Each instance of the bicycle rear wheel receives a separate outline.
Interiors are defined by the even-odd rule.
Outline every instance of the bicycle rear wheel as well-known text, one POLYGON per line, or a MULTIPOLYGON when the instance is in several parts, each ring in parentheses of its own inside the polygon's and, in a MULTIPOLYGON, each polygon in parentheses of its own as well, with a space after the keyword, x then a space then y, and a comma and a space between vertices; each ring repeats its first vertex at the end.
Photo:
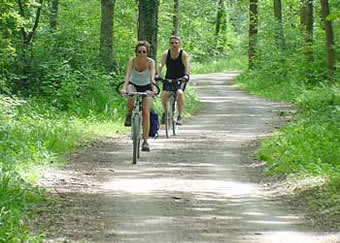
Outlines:
POLYGON ((141 120, 139 115, 137 114, 135 114, 132 119, 132 131, 133 149, 133 164, 137 164, 137 160, 140 156, 139 157, 140 151, 140 124, 141 120))

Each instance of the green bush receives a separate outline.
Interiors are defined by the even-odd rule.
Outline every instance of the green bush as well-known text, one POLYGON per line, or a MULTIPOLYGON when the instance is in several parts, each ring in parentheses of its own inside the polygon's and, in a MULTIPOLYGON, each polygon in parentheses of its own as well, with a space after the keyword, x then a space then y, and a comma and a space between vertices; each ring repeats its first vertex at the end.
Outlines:
POLYGON ((316 174, 322 174, 326 176, 339 170, 340 138, 340 133, 338 124, 339 118, 339 89, 335 86, 322 86, 305 92, 296 99, 300 109, 298 113, 296 122, 284 128, 274 136, 264 142, 261 148, 260 158, 268 161, 268 172, 272 173, 285 174, 293 173, 316 174))
POLYGON ((44 192, 38 188, 25 183, 18 174, 0 169, 0 242, 41 242, 40 236, 31 236, 29 230, 26 220, 28 220, 33 208, 38 204, 45 200, 43 196, 44 192))
MULTIPOLYGON (((69 112, 62 112, 59 108, 43 102, 39 99, 25 100, 0 95, 0 242, 41 242, 38 237, 33 237, 29 236, 29 230, 26 224, 26 220, 29 216, 36 205, 43 202, 44 194, 38 189, 26 183, 25 181, 34 182, 40 173, 40 169, 63 161, 63 155, 74 150, 80 144, 85 144, 88 140, 92 141, 98 137, 109 136, 122 129, 111 120, 107 113, 102 116, 98 115, 98 120, 93 116, 87 115, 86 119, 80 118, 75 116, 80 111, 74 112, 68 107, 69 112)), ((92 107, 100 107, 101 105, 92 107)))

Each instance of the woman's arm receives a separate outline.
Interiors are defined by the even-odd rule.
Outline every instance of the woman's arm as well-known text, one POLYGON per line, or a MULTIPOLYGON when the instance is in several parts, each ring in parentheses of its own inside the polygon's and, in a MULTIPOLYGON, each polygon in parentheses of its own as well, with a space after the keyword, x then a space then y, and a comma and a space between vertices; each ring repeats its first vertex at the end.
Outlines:
POLYGON ((167 51, 165 51, 162 56, 160 61, 158 65, 157 72, 158 75, 161 75, 162 70, 166 62, 167 55, 167 51))
MULTIPOLYGON (((149 60, 150 76, 151 84, 154 84, 155 84, 155 62, 154 60, 150 58, 149 60)), ((154 90, 154 86, 152 85, 152 89, 154 90)))
POLYGON ((183 63, 185 68, 185 74, 189 75, 190 73, 190 59, 188 54, 186 53, 188 52, 183 51, 182 60, 183 63))

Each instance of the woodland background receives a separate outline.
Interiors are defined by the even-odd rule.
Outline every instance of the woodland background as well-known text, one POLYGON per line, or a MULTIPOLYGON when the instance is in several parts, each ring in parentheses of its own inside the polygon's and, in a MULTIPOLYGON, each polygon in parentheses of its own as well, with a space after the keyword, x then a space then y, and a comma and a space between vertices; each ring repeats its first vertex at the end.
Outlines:
MULTIPOLYGON (((44 235, 32 236, 28 226, 29 218, 37 205, 47 203, 44 190, 33 185, 45 167, 58 166, 64 162, 64 155, 77 149, 81 145, 125 131, 121 124, 125 113, 125 101, 115 94, 114 87, 123 78, 129 57, 134 55, 134 47, 138 39, 147 39, 152 45, 151 57, 158 59, 159 55, 169 47, 169 36, 174 33, 182 37, 182 46, 191 56, 192 74, 235 70, 242 71, 235 84, 251 93, 295 104, 298 109, 293 121, 263 142, 257 156, 266 163, 266 172, 268 176, 296 182, 293 197, 303 199, 306 211, 319 222, 327 221, 327 229, 339 228, 339 224, 334 223, 339 216, 340 164, 339 124, 340 36, 340 1, 336 0, 173 0, 15 0, 0 0, 0 242, 42 241, 44 235)), ((188 115, 200 105, 193 88, 186 93, 188 115)), ((159 109, 159 100, 154 105, 159 109)))

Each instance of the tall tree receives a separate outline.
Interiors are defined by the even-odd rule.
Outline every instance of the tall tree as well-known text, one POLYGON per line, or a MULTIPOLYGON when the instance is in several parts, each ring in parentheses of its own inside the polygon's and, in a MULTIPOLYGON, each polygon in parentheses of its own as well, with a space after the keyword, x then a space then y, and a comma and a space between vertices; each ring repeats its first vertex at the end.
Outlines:
POLYGON ((51 0, 50 11, 50 27, 53 32, 57 27, 57 20, 58 12, 59 0, 51 0))
POLYGON ((180 15, 180 0, 174 0, 174 7, 173 24, 173 34, 178 36, 179 35, 179 31, 180 15))
POLYGON ((328 74, 332 77, 334 76, 336 69, 336 64, 335 66, 336 60, 335 56, 334 43, 334 35, 332 23, 327 17, 330 15, 329 5, 328 0, 320 0, 321 5, 322 19, 323 17, 325 31, 326 37, 326 44, 328 59, 327 57, 328 63, 328 74))
POLYGON ((258 24, 258 0, 249 0, 249 40, 248 53, 249 67, 250 69, 253 67, 255 56, 256 58, 256 46, 257 42, 258 24))
POLYGON ((156 60, 157 50, 157 40, 158 22, 158 18, 159 0, 139 0, 138 11, 139 11, 138 20, 138 40, 145 40, 149 42, 151 46, 149 56, 155 60, 156 60))
POLYGON ((307 60, 312 61, 313 59, 313 52, 312 48, 313 40, 313 25, 314 19, 313 8, 314 10, 313 4, 313 0, 301 0, 300 17, 300 21, 304 43, 303 42, 304 48, 304 53, 307 59, 307 60))
POLYGON ((219 0, 218 3, 218 7, 217 11, 216 22, 215 33, 216 37, 218 37, 220 32, 221 26, 221 25, 225 24, 226 18, 226 13, 225 9, 224 0, 219 0))
POLYGON ((284 37, 282 22, 282 9, 281 0, 274 0, 274 16, 276 20, 277 23, 276 24, 275 37, 278 48, 280 48, 284 47, 284 42, 285 44, 284 37))
POLYGON ((36 9, 35 17, 29 12, 31 12, 29 8, 31 6, 25 4, 22 0, 18 0, 18 4, 19 12, 20 16, 29 23, 27 28, 24 24, 21 28, 22 37, 23 43, 23 49, 21 57, 20 55, 21 63, 20 68, 20 72, 23 76, 21 78, 16 80, 16 84, 15 91, 21 92, 25 96, 29 96, 30 80, 28 77, 29 72, 31 63, 31 59, 27 55, 29 48, 33 42, 33 38, 37 30, 39 24, 41 12, 43 5, 43 0, 40 0, 36 3, 31 5, 36 9), (31 24, 30 21, 32 18, 33 22, 31 24))
POLYGON ((101 22, 100 43, 100 55, 105 67, 108 72, 112 71, 114 66, 113 61, 113 27, 114 23, 113 19, 115 0, 101 0, 101 22))
MULTIPOLYGON (((24 27, 21 28, 22 35, 23 39, 24 48, 26 49, 31 43, 38 27, 40 19, 41 11, 43 4, 43 0, 39 0, 38 4, 37 5, 36 13, 34 19, 33 25, 31 29, 32 30, 28 30, 24 27)), ((26 15, 25 10, 25 6, 22 0, 18 0, 19 12, 21 16, 23 19, 27 18, 31 18, 27 16, 26 15)))

